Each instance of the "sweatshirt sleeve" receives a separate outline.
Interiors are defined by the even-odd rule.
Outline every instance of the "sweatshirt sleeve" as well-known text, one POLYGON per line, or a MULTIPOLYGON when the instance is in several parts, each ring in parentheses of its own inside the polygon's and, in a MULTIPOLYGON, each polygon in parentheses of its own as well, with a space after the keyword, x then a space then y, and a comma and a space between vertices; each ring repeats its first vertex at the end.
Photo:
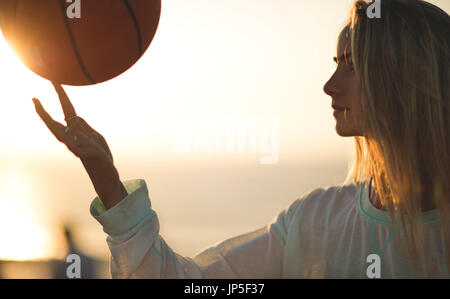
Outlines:
POLYGON ((90 209, 91 214, 103 227, 111 254, 110 266, 112 278, 181 278, 185 279, 202 278, 214 279, 225 278, 281 278, 282 271, 284 247, 292 217, 300 201, 295 201, 290 207, 278 214, 271 223, 257 230, 228 239, 205 250, 192 258, 182 256, 173 251, 159 234, 159 223, 157 215, 151 206, 147 188, 144 180, 134 180, 123 183, 128 192, 128 196, 111 209, 106 210, 98 197, 93 200, 90 209))

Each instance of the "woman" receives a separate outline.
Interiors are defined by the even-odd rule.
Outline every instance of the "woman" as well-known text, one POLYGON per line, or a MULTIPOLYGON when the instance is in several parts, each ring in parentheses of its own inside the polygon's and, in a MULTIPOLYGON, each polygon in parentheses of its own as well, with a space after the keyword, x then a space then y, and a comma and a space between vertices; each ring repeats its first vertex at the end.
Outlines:
POLYGON ((112 255, 111 268, 113 278, 297 278, 314 277, 349 278, 450 277, 450 270, 449 135, 449 98, 450 16, 431 4, 417 0, 381 0, 382 18, 369 18, 366 12, 369 4, 359 1, 354 4, 349 23, 340 34, 337 50, 337 69, 323 89, 332 99, 337 133, 342 137, 355 137, 357 153, 353 171, 353 181, 343 185, 317 189, 299 198, 277 216, 272 223, 256 231, 230 239, 208 249, 191 259, 175 254, 159 234, 159 224, 157 216, 151 206, 145 182, 140 180, 121 182, 106 141, 81 118, 76 115, 75 111, 63 89, 55 84, 66 117, 67 127, 54 121, 44 110, 38 100, 34 99, 37 112, 55 136, 80 158, 99 196, 91 204, 91 213, 103 226, 112 255))

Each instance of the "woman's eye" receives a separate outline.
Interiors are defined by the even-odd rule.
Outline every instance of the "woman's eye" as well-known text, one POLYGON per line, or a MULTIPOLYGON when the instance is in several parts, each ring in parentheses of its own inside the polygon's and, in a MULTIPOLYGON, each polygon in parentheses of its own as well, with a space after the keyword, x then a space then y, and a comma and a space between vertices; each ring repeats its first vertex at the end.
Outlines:
POLYGON ((351 71, 354 71, 354 65, 352 61, 353 60, 347 60, 345 63, 346 67, 351 71))

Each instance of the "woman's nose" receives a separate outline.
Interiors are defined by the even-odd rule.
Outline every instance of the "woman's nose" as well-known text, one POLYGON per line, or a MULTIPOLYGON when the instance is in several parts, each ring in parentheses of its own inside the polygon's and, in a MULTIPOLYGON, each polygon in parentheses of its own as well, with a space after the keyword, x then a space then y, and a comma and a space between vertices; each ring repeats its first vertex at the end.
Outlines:
POLYGON ((330 96, 332 96, 337 93, 337 85, 334 79, 335 76, 333 75, 325 84, 323 89, 326 94, 330 96))

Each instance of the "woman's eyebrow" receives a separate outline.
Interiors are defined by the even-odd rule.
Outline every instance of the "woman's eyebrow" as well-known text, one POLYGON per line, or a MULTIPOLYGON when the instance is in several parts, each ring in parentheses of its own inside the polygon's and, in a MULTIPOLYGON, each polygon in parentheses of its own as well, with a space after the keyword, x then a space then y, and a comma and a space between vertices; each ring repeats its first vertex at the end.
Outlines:
POLYGON ((339 57, 333 57, 334 62, 338 63, 339 62, 343 61, 346 62, 350 59, 352 58, 352 53, 350 52, 348 52, 342 55, 338 58, 339 57))

